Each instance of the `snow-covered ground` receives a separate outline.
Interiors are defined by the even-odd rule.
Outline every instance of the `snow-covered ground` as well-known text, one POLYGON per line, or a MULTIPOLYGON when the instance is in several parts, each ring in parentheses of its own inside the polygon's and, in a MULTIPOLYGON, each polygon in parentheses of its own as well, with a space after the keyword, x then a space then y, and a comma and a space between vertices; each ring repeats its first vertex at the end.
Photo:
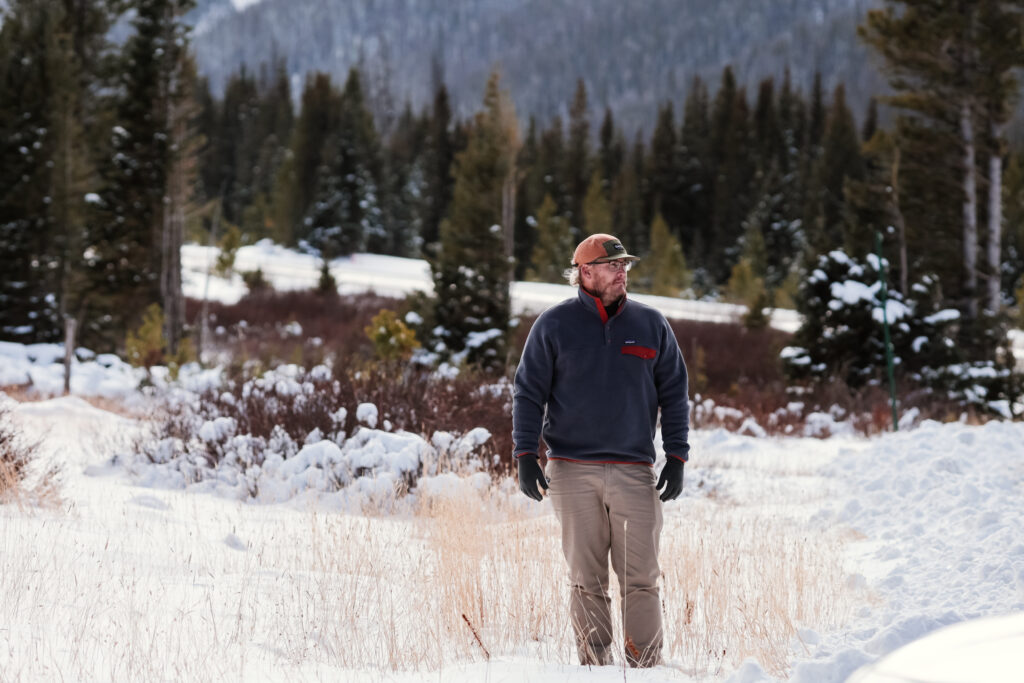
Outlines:
MULTIPOLYGON (((315 256, 296 252, 264 240, 256 245, 241 247, 236 254, 234 274, 229 280, 215 276, 207 277, 219 251, 215 248, 187 244, 182 248, 183 286, 186 296, 201 299, 206 295, 209 299, 230 303, 238 301, 247 291, 238 273, 260 269, 276 289, 285 290, 314 288, 318 282, 320 262, 315 256)), ((421 260, 369 254, 357 254, 332 260, 330 270, 343 294, 372 290, 381 295, 401 297, 413 291, 431 291, 433 287, 428 263, 421 260)), ((670 317, 719 322, 734 322, 740 319, 746 308, 731 304, 687 300, 647 295, 630 295, 636 299, 653 305, 670 317)), ((511 289, 513 313, 538 313, 572 295, 572 289, 567 285, 526 282, 514 282, 511 289)), ((793 332, 800 323, 794 311, 780 310, 773 311, 771 323, 780 329, 793 332)))
MULTIPOLYGON (((286 249, 267 240, 254 245, 242 247, 237 252, 234 275, 227 279, 209 275, 218 253, 216 248, 185 244, 182 250, 183 286, 186 295, 196 299, 207 298, 228 303, 236 302, 247 292, 239 273, 260 268, 277 290, 306 289, 316 286, 319 276, 319 263, 316 257, 286 249)), ((432 291, 432 283, 428 264, 421 260, 369 254, 358 254, 333 260, 330 269, 343 294, 374 291, 381 295, 401 297, 413 291, 432 291)), ((735 322, 741 319, 747 308, 733 304, 689 300, 631 293, 632 298, 652 305, 669 317, 715 322, 735 322)), ((513 313, 536 313, 572 295, 572 289, 566 285, 515 281, 511 288, 513 313)), ((800 318, 796 311, 775 308, 770 315, 772 327, 793 333, 800 325, 800 318)), ((1011 329, 1010 338, 1019 367, 1024 371, 1024 331, 1011 329)))
MULTIPOLYGON (((666 574, 666 662, 650 671, 577 667, 564 617, 566 590, 550 504, 527 501, 510 481, 488 481, 479 474, 440 476, 417 494, 434 513, 339 512, 328 496, 302 495, 277 503, 241 502, 215 486, 202 494, 145 463, 110 458, 140 434, 141 422, 87 404, 82 396, 107 396, 130 406, 142 405, 138 373, 112 357, 85 358, 77 363, 72 396, 13 405, 13 419, 29 438, 42 441, 41 465, 56 463, 63 468, 58 506, 0 505, 0 681, 109 680, 583 681, 798 681, 802 683, 905 681, 1018 681, 1024 668, 1021 644, 1024 613, 1023 423, 993 422, 980 426, 926 422, 883 437, 771 438, 696 429, 683 499, 667 505, 662 564, 666 574), (708 627, 709 599, 733 617, 718 629, 708 627), (791 623, 765 618, 768 609, 782 605, 791 623)), ((60 392, 59 347, 0 345, 0 384, 23 384, 27 374, 43 392, 60 392)), ((426 277, 407 262, 360 255, 333 266, 342 285, 426 277)), ((374 458, 408 458, 408 440, 379 438, 374 458)), ((296 254, 281 278, 314 278, 296 254)), ((190 377, 194 387, 217 381, 216 371, 190 377)), ((372 408, 351 405, 369 430, 372 408)), ((524 287, 541 307, 543 285, 524 287)))
MULTIPOLYGON (((173 679, 535 681, 622 680, 622 668, 579 669, 566 647, 523 642, 495 650, 487 661, 479 653, 426 661, 403 673, 356 666, 338 652, 333 619, 348 620, 341 592, 367 590, 335 566, 322 567, 323 544, 344 563, 357 544, 343 537, 384 539, 375 556, 422 542, 416 518, 340 514, 308 497, 286 504, 259 505, 177 489, 142 487, 136 467, 110 461, 110 447, 138 431, 138 424, 72 396, 17 405, 14 418, 30 437, 44 439, 44 459, 63 466, 62 503, 56 510, 0 506, 0 668, 6 680, 78 679, 131 680, 174 665, 173 679), (176 661, 187 650, 192 661, 176 661)), ((983 426, 925 423, 912 430, 870 439, 753 438, 715 430, 695 432, 685 499, 666 506, 666 543, 678 541, 702 518, 711 533, 682 543, 727 543, 734 517, 754 516, 767 525, 798 525, 787 543, 813 546, 839 535, 842 570, 831 587, 844 603, 823 623, 801 623, 788 648, 788 671, 780 678, 803 682, 843 681, 858 669, 941 627, 977 618, 1018 614, 1016 618, 961 626, 958 642, 982 641, 956 650, 959 669, 986 673, 957 679, 918 675, 949 654, 941 650, 886 665, 906 677, 862 680, 1020 680, 1020 615, 1024 610, 1024 527, 1019 504, 1024 491, 1023 424, 994 422, 983 426), (979 659, 972 670, 962 658, 972 653, 979 659)), ((779 679, 754 657, 734 667, 725 660, 712 667, 678 653, 650 672, 626 672, 627 681, 709 680, 745 683, 779 679)), ((533 506, 507 482, 495 482, 495 495, 548 530, 530 540, 540 555, 556 551, 549 503, 533 506)), ((370 628, 383 641, 410 627, 404 621, 419 603, 411 596, 389 594, 392 623, 370 628)), ((551 575, 536 590, 550 593, 550 611, 562 610, 563 580, 551 575)), ((691 550, 670 555, 669 573, 713 572, 712 567, 681 566, 691 550)), ((433 495, 469 496, 480 485, 467 479, 433 495)), ((670 638, 701 636, 680 620, 667 623, 670 638)), ((770 596, 749 594, 777 589, 755 583, 738 600, 753 602, 770 596)), ((665 591, 670 616, 686 596, 665 591)), ((455 642, 467 640, 469 633, 432 634, 455 642)), ((522 590, 509 575, 506 599, 522 590)), ((399 577, 377 576, 378 581, 403 586, 399 577)))

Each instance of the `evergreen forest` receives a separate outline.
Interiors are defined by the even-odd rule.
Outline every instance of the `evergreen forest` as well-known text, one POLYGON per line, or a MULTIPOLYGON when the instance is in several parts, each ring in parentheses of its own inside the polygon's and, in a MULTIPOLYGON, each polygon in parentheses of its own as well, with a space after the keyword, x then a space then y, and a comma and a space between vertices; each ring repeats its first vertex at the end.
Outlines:
MULTIPOLYGON (((885 349, 862 343, 880 304, 879 277, 895 303, 897 370, 927 384, 968 394, 981 381, 990 401, 1020 395, 1006 334, 1017 324, 1024 285, 1024 153, 1008 136, 1019 100, 1024 2, 886 2, 857 18, 860 41, 883 63, 889 89, 855 111, 842 81, 827 89, 821 72, 802 88, 788 72, 744 83, 728 65, 711 79, 696 73, 682 77, 680 105, 670 97, 621 123, 582 70, 567 91, 543 93, 564 103, 547 115, 516 111, 521 94, 506 86, 500 65, 492 70, 473 113, 459 116, 443 76, 435 78, 425 105, 392 91, 392 116, 378 116, 372 64, 353 63, 343 78, 321 70, 306 73, 296 93, 286 58, 270 55, 257 67, 241 66, 215 87, 196 65, 186 16, 193 0, 11 0, 0 12, 0 339, 24 343, 62 341, 67 320, 75 320, 81 345, 119 353, 152 304, 160 305, 164 337, 173 352, 196 322, 184 318, 179 247, 186 241, 230 247, 268 239, 330 259, 365 252, 428 259, 438 295, 423 307, 423 344, 457 353, 481 367, 505 369, 511 280, 562 281, 573 247, 586 234, 612 232, 643 259, 630 276, 633 291, 741 303, 757 314, 775 307, 797 308, 806 319, 785 359, 794 381, 843 377, 850 386, 878 381, 885 349), (857 281, 872 293, 859 299, 844 298, 836 285, 857 281)), ((747 325, 764 325, 764 315, 749 315, 747 325)))

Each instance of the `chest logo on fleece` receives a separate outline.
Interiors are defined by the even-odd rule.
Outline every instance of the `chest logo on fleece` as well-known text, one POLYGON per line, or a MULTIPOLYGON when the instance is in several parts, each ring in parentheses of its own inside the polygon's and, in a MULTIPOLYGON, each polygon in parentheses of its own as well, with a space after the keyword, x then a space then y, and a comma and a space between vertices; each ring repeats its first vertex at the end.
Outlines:
POLYGON ((646 360, 653 359, 657 356, 657 351, 652 348, 637 345, 635 341, 626 340, 620 350, 623 355, 635 356, 646 360))

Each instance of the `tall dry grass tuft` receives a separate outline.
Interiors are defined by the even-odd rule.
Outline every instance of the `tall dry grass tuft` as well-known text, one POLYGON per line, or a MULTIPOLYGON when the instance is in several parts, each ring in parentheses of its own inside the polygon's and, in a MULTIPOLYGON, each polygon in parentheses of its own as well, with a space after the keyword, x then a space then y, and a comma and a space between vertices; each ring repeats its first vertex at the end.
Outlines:
POLYGON ((52 465, 41 470, 38 460, 39 444, 28 440, 17 428, 5 396, 0 395, 0 457, 0 504, 15 502, 21 509, 28 505, 55 506, 60 502, 58 479, 60 471, 57 466, 52 465))
POLYGON ((791 647, 801 625, 836 626, 848 617, 852 599, 845 588, 839 538, 809 538, 806 529, 758 514, 723 514, 712 507, 698 508, 684 520, 677 518, 666 524, 663 540, 667 649, 694 671, 713 673, 726 665, 736 666, 748 657, 754 657, 773 675, 785 675, 791 647))

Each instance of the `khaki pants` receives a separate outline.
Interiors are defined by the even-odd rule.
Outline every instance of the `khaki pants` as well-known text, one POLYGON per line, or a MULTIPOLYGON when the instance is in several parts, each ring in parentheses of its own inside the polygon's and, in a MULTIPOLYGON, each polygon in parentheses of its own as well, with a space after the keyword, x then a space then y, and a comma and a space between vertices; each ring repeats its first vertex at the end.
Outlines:
POLYGON ((658 562, 659 539, 663 521, 653 468, 634 464, 587 464, 554 459, 548 461, 546 474, 550 482, 549 494, 562 529, 562 547, 568 566, 571 585, 570 611, 581 665, 611 664, 612 624, 610 611, 608 556, 618 579, 623 610, 622 621, 627 661, 634 666, 652 666, 660 662, 663 632, 658 580, 661 574, 658 562))

